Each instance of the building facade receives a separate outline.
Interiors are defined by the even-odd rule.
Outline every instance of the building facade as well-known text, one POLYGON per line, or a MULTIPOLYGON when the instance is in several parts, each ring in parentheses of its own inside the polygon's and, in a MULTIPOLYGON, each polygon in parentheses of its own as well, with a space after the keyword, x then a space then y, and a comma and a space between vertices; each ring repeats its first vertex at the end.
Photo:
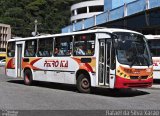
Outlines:
POLYGON ((71 15, 72 13, 71 19, 71 23, 75 23, 79 21, 81 21, 88 18, 93 16, 96 15, 97 15, 103 12, 104 10, 104 0, 96 0, 92 1, 87 1, 75 4, 71 6, 71 15))
POLYGON ((6 47, 7 43, 7 39, 8 41, 11 37, 11 29, 10 25, 2 24, 0 22, 0 52, 5 52, 6 47))
POLYGON ((79 31, 84 30, 98 26, 106 27, 111 28, 121 28, 133 30, 140 32, 144 34, 152 34, 159 35, 160 33, 160 12, 159 14, 160 8, 160 0, 104 0, 104 12, 95 16, 93 16, 82 21, 77 21, 79 22, 73 23, 63 28, 62 29, 61 33, 66 33, 75 31, 79 31))

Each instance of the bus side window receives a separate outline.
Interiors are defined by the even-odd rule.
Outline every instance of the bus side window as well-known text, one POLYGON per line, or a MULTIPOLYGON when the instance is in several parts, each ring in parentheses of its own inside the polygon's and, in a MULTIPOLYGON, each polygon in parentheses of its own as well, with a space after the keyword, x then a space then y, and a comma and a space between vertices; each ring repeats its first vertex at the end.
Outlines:
POLYGON ((75 36, 74 47, 74 55, 77 56, 93 56, 94 55, 95 45, 95 34, 94 34, 90 33, 92 34, 87 34, 77 35, 75 36))
POLYGON ((40 57, 51 57, 53 52, 53 48, 52 50, 53 46, 53 38, 42 38, 44 39, 39 39, 38 45, 38 49, 37 56, 40 57))
POLYGON ((72 36, 65 36, 63 37, 59 37, 55 38, 54 56, 71 56, 72 46, 72 36))
POLYGON ((15 55, 15 42, 8 42, 7 51, 7 56, 10 57, 14 57, 15 55))
POLYGON ((24 56, 27 57, 35 57, 37 48, 37 40, 27 40, 25 43, 25 49, 24 56))
POLYGON ((158 39, 154 39, 152 40, 148 40, 148 44, 151 52, 152 57, 159 57, 160 55, 160 40, 158 39))

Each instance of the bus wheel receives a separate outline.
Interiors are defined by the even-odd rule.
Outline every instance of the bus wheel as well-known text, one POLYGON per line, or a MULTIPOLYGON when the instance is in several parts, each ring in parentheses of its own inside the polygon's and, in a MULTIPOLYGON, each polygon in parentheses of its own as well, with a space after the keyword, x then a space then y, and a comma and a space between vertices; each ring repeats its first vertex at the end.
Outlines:
POLYGON ((84 93, 90 93, 90 90, 91 88, 89 79, 85 76, 87 75, 81 74, 78 76, 77 83, 77 88, 79 92, 84 93))
POLYGON ((32 85, 33 82, 32 73, 28 68, 26 71, 25 69, 24 76, 24 84, 27 85, 32 85))

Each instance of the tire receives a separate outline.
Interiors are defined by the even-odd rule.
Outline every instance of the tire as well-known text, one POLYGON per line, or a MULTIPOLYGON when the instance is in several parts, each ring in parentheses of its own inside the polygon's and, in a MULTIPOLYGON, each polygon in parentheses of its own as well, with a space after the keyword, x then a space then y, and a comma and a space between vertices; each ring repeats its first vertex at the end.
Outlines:
POLYGON ((27 85, 32 85, 33 84, 33 80, 32 73, 28 68, 26 71, 25 69, 24 76, 24 84, 27 85))
POLYGON ((90 81, 88 77, 87 79, 87 76, 83 74, 81 74, 78 76, 77 83, 77 88, 79 92, 84 93, 90 93, 91 87, 90 81))

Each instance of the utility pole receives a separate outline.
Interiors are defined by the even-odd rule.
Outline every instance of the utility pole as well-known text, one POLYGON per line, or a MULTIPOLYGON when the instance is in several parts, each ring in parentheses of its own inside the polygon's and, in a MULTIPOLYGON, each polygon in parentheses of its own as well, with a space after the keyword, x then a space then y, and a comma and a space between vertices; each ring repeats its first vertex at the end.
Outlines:
POLYGON ((35 27, 35 36, 38 34, 37 29, 38 22, 37 19, 34 21, 35 27))

